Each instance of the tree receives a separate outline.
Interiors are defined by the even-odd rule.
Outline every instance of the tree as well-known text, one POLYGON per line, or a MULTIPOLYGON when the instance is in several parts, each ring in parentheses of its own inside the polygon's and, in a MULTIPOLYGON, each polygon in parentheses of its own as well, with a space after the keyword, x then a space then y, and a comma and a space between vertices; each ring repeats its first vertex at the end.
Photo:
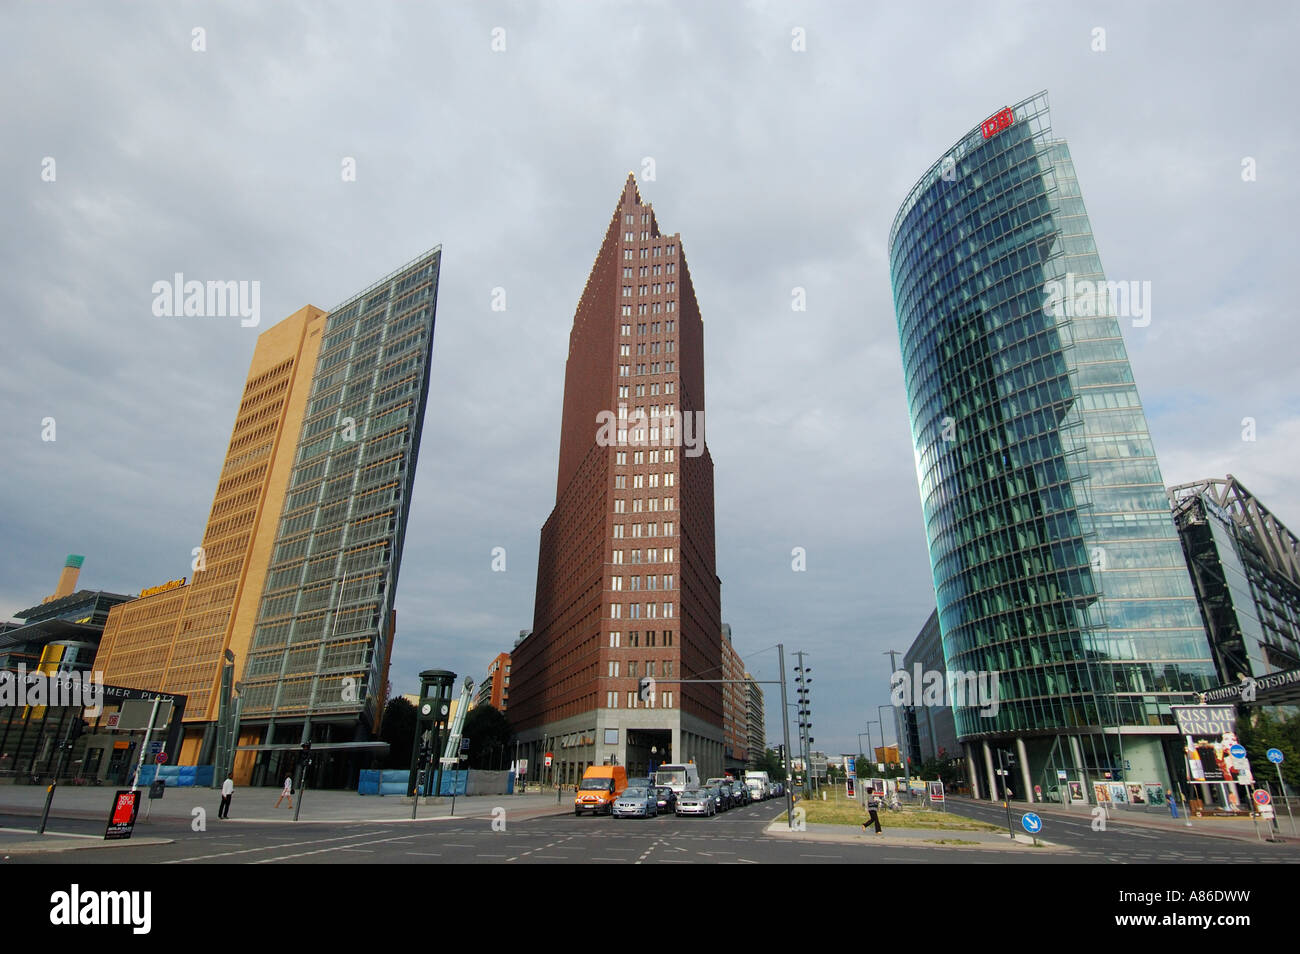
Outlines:
POLYGON ((1300 717, 1293 717, 1285 720, 1274 716, 1266 709, 1259 709, 1251 714, 1250 718, 1240 718, 1238 724, 1238 741, 1246 747, 1252 771, 1257 783, 1268 782, 1276 786, 1277 771, 1267 759, 1267 749, 1278 748, 1283 753, 1282 774, 1289 794, 1295 795, 1300 789, 1300 717))
POLYGON ((765 750, 763 754, 754 758, 754 770, 766 772, 770 781, 786 781, 786 775, 784 767, 776 751, 770 748, 765 750))
POLYGON ((501 711, 485 703, 472 709, 466 715, 461 735, 469 739, 468 766, 474 769, 486 769, 505 768, 511 756, 507 751, 513 740, 513 733, 509 721, 501 711))
POLYGON ((384 768, 397 769, 409 768, 417 721, 417 710, 414 705, 401 696, 394 696, 386 705, 381 727, 381 740, 389 743, 390 749, 384 763, 384 768))

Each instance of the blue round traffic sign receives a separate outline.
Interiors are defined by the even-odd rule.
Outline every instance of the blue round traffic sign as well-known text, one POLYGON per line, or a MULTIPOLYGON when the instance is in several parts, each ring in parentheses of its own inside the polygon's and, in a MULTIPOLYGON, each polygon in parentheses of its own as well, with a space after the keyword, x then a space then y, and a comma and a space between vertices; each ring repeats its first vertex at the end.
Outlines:
POLYGON ((1229 752, 1232 757, 1240 759, 1247 757, 1247 751, 1243 745, 1235 744, 1229 748, 1229 752))
POLYGON ((1279 748, 1271 748, 1267 750, 1266 755, 1269 761, 1276 764, 1280 764, 1284 761, 1283 754, 1279 748))
POLYGON ((1042 820, 1036 813, 1028 812, 1022 816, 1022 825, 1027 832, 1031 834, 1036 834, 1042 830, 1042 820))

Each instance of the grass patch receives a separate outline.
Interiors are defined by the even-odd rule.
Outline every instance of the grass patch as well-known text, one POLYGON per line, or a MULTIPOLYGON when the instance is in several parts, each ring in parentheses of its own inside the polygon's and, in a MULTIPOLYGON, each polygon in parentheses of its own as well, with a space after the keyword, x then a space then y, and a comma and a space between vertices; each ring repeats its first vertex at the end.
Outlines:
MULTIPOLYGON (((942 830, 949 831, 1001 831, 1005 829, 998 826, 954 814, 923 807, 904 804, 898 811, 882 810, 879 814, 882 827, 886 830, 893 828, 942 830)), ((858 802, 848 800, 841 795, 823 801, 819 798, 800 800, 796 807, 804 807, 806 822, 810 823, 860 826, 869 816, 858 802)), ((783 812, 779 820, 787 820, 783 812)))

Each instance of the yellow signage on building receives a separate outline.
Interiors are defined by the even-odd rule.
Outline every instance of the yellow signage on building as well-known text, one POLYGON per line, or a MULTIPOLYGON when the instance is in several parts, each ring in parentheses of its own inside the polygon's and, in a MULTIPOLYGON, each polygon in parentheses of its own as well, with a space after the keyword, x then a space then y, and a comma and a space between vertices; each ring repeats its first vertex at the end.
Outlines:
POLYGON ((145 589, 140 592, 140 598, 144 598, 153 595, 171 590, 179 587, 185 585, 187 577, 169 581, 159 585, 145 589))

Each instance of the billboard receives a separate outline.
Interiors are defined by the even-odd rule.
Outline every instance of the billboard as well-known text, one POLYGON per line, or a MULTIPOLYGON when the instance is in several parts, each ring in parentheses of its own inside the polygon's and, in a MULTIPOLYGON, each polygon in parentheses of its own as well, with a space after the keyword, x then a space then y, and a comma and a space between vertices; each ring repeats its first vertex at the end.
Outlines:
POLYGON ((1171 706, 1171 711, 1175 718, 1179 733, 1194 738, 1219 738, 1225 734, 1236 734, 1236 716, 1235 707, 1231 705, 1211 706, 1171 706))

